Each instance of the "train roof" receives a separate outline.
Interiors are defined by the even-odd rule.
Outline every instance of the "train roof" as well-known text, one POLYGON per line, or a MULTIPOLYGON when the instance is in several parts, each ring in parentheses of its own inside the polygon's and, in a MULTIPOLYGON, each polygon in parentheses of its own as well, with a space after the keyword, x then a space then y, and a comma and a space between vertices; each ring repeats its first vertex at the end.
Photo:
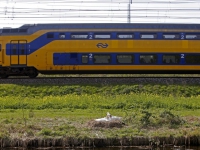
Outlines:
POLYGON ((31 34, 40 30, 62 29, 174 29, 181 30, 179 29, 186 30, 200 30, 200 24, 167 24, 149 23, 129 23, 131 24, 125 23, 71 23, 69 24, 26 24, 18 28, 6 28, 0 29, 0 33, 1 35, 5 35, 10 34, 8 35, 17 34, 31 34))

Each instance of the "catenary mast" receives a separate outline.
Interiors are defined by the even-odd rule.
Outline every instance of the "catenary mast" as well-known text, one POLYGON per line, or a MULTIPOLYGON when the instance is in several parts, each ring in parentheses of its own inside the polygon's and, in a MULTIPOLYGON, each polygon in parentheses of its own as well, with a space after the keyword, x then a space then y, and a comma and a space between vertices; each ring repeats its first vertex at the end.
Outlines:
POLYGON ((132 0, 129 0, 128 7, 128 14, 127 19, 128 23, 131 23, 131 8, 132 0))

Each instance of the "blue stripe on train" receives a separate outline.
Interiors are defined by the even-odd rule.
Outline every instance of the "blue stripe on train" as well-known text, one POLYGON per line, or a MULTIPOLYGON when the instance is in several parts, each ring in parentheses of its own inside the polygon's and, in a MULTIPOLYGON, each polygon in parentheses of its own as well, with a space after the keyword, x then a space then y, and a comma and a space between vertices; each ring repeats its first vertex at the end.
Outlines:
MULTIPOLYGON (((151 55, 154 54, 158 55, 157 56, 157 61, 154 63, 149 63, 143 64, 145 63, 140 63, 140 57, 141 53, 125 53, 125 54, 132 55, 133 57, 133 62, 131 63, 126 64, 120 63, 122 64, 117 63, 117 54, 121 54, 119 53, 102 53, 105 54, 109 54, 111 57, 110 63, 94 63, 94 57, 92 57, 96 54, 101 54, 99 53, 54 53, 53 56, 53 65, 161 65, 161 64, 163 65, 163 55, 165 54, 155 53, 151 53, 151 55), (88 59, 88 63, 82 63, 82 55, 87 55, 88 59)), ((164 64, 165 65, 181 65, 185 64, 185 60, 184 59, 180 59, 180 62, 178 63, 164 64)), ((176 54, 180 56, 180 58, 181 58, 181 54, 176 54)), ((120 53, 123 54, 124 54, 124 53, 120 53)), ((147 54, 149 53, 144 53, 147 54)))
MULTIPOLYGON (((26 54, 28 55, 36 51, 42 47, 46 45, 55 40, 81 40, 79 39, 71 39, 70 36, 71 33, 69 32, 64 32, 65 34, 65 38, 63 38, 63 39, 59 37, 59 34, 63 32, 49 32, 42 35, 36 39, 29 43, 27 43, 27 50, 25 54, 24 55, 26 54), (53 33, 54 35, 54 37, 52 38, 47 38, 47 34, 49 33, 53 33)), ((15 52, 15 54, 13 54, 13 52, 11 50, 13 44, 9 43, 7 44, 6 45, 6 55, 21 55, 20 51, 15 52)), ((157 33, 157 39, 146 39, 147 40, 162 40, 162 33, 160 32, 154 32, 157 33)), ((117 34, 117 32, 111 32, 111 37, 110 39, 106 39, 107 40, 117 39, 117 34)), ((140 40, 140 32, 134 32, 134 40, 140 40)), ((98 43, 98 41, 105 40, 105 39, 96 39, 94 40, 99 40, 96 42, 98 43)), ((87 31, 88 35, 90 35, 94 33, 88 32, 87 31)), ((128 40, 126 39, 118 39, 119 40, 128 40)), ((180 35, 184 33, 179 33, 180 35)), ((146 40, 145 39, 141 39, 144 40, 146 40)), ((19 47, 19 45, 16 46, 19 47)), ((89 39, 84 39, 87 40, 89 39)))

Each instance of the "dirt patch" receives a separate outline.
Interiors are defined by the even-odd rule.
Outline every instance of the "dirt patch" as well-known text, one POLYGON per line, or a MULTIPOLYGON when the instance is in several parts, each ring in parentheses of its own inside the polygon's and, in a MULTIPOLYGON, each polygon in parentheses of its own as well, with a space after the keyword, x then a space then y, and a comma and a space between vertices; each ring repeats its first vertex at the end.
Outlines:
POLYGON ((192 122, 199 122, 200 124, 200 117, 189 116, 185 117, 185 119, 186 121, 191 123, 192 122))
POLYGON ((87 125, 88 127, 93 128, 122 128, 124 125, 125 124, 120 121, 98 121, 92 120, 88 122, 87 125))

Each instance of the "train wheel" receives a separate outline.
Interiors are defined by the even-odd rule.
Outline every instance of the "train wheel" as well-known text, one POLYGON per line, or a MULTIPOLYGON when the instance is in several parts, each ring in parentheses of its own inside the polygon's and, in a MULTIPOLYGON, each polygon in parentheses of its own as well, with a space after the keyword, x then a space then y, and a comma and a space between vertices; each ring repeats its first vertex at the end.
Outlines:
POLYGON ((0 78, 5 79, 9 77, 8 73, 9 74, 8 68, 1 68, 0 71, 0 78))
POLYGON ((36 78, 38 75, 38 73, 36 69, 31 69, 29 72, 29 76, 28 74, 29 78, 36 78))

